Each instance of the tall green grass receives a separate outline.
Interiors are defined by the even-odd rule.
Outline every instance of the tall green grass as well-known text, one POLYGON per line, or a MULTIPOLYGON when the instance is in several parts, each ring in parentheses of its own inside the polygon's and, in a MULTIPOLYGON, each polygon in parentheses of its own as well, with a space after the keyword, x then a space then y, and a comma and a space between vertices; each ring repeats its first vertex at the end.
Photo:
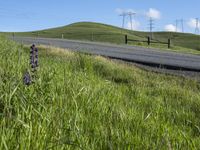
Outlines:
POLYGON ((29 49, 18 45, 1 37, 0 40, 0 136, 0 149, 4 150, 21 149, 42 149, 86 149, 90 150, 99 149, 200 149, 200 120, 199 116, 200 112, 200 86, 198 82, 193 80, 148 72, 142 70, 135 67, 117 63, 97 56, 90 56, 77 53, 65 52, 61 50, 43 47, 39 48, 39 69, 36 74, 35 83, 30 86, 25 86, 22 81, 23 74, 29 67, 29 49))

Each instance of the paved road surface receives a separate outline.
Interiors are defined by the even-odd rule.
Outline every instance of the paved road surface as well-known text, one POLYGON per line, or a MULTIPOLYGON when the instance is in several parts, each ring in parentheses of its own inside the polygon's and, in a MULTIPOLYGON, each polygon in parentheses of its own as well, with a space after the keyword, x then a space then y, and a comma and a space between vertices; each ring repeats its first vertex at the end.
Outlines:
POLYGON ((105 56, 113 58, 125 60, 152 66, 161 66, 170 69, 186 70, 191 71, 196 71, 200 72, 200 55, 198 55, 182 54, 173 52, 165 51, 166 52, 152 49, 122 45, 116 45, 100 43, 92 42, 87 42, 70 40, 60 39, 39 38, 21 37, 15 37, 14 40, 21 43, 26 44, 30 44, 34 43, 37 44, 50 45, 63 48, 67 48, 72 50, 74 51, 78 51, 92 54, 105 56))

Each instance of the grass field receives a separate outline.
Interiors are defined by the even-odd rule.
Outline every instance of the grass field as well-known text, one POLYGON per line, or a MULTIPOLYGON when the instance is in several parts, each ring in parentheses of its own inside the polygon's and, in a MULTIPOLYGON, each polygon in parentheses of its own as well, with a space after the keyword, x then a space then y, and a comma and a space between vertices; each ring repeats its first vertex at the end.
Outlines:
MULTIPOLYGON (((147 40, 147 36, 150 34, 146 32, 142 32, 127 30, 112 26, 98 23, 86 22, 81 22, 79 23, 75 23, 67 26, 50 29, 38 31, 29 32, 15 33, 15 36, 26 36, 37 37, 58 38, 62 38, 63 34, 63 38, 70 39, 82 40, 91 41, 106 42, 119 44, 123 44, 125 43, 125 39, 124 35, 127 34, 129 39, 140 40, 147 40)), ((172 40, 172 50, 177 50, 182 51, 180 50, 184 49, 186 50, 182 52, 192 51, 191 50, 192 48, 194 53, 196 51, 198 54, 200 50, 200 36, 199 36, 192 34, 181 33, 167 32, 157 32, 153 34, 153 38, 156 40, 162 41, 163 42, 167 42, 169 38, 172 40)), ((129 44, 141 46, 148 46, 147 43, 135 42, 129 42, 129 44)), ((150 47, 155 47, 165 49, 167 49, 167 45, 158 44, 154 44, 150 47)), ((12 36, 13 33, 5 33, 12 36)))
POLYGON ((14 150, 19 149, 24 150, 35 149, 39 150, 50 149, 60 150, 69 149, 82 149, 86 150, 105 149, 166 149, 170 150, 175 149, 195 150, 200 148, 200 84, 196 81, 183 78, 148 72, 126 64, 117 63, 98 56, 92 56, 60 50, 62 49, 39 47, 39 68, 36 75, 35 83, 29 86, 23 85, 22 78, 24 73, 29 67, 29 49, 18 45, 0 36, 0 136, 0 149, 5 150, 14 150))

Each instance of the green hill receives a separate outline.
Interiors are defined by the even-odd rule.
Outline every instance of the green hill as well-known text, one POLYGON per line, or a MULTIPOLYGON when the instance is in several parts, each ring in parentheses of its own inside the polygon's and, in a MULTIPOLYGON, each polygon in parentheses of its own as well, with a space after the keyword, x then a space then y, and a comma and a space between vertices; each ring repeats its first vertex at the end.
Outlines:
POLYGON ((30 71, 29 60, 29 48, 19 46, 12 42, 0 36, 0 133, 1 137, 0 144, 0 149, 4 150, 27 149, 52 149, 56 150, 73 149, 85 149, 89 150, 102 149, 199 149, 200 145, 200 84, 196 81, 183 78, 164 75, 148 72, 126 64, 122 64, 100 57, 68 52, 60 49, 39 47, 39 67, 34 79, 35 83, 29 86, 25 86, 22 81, 23 76, 26 70, 30 71))
MULTIPOLYGON (((16 36, 29 36, 38 37, 57 38, 61 38, 81 40, 97 41, 102 42, 107 42, 112 43, 123 44, 125 43, 125 39, 124 35, 127 34, 129 39, 140 40, 147 40, 147 36, 149 36, 149 33, 145 32, 131 31, 108 25, 97 23, 85 22, 81 22, 79 23, 75 23, 67 26, 50 29, 45 30, 37 31, 22 33, 15 33, 16 36)), ((157 32, 153 34, 153 38, 157 41, 167 42, 169 37, 172 41, 173 46, 191 49, 200 50, 200 36, 194 35, 194 34, 166 32, 157 32)), ((129 42, 129 44, 144 46, 147 46, 147 43, 135 42, 129 42)), ((152 46, 163 47, 160 45, 154 45, 152 46)), ((165 49, 168 46, 164 46, 165 49)), ((12 35, 12 33, 9 34, 12 35)))

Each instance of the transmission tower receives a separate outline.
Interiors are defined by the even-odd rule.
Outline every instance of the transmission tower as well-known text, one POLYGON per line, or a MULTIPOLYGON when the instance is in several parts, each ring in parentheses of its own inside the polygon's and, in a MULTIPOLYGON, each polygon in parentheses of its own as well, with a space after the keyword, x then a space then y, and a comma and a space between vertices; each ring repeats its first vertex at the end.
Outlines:
POLYGON ((131 29, 132 31, 133 29, 133 16, 137 13, 129 12, 128 11, 129 18, 130 16, 131 29))
POLYGON ((121 14, 119 15, 122 16, 122 28, 125 28, 125 20, 128 15, 130 19, 131 29, 132 31, 133 29, 133 16, 137 13, 129 12, 124 12, 121 14))
POLYGON ((178 32, 178 20, 176 20, 176 32, 178 32))
POLYGON ((184 20, 182 19, 176 19, 176 32, 178 32, 178 28, 180 24, 182 30, 180 31, 184 32, 184 20))
POLYGON ((154 22, 153 18, 150 18, 149 20, 149 24, 150 38, 152 39, 153 38, 153 34, 154 22))
POLYGON ((181 21, 182 32, 184 33, 184 20, 183 19, 179 20, 181 21))
POLYGON ((196 23, 195 34, 199 34, 199 18, 196 18, 196 23))
POLYGON ((124 28, 125 21, 125 17, 128 15, 126 13, 123 13, 119 15, 122 16, 122 28, 124 28))

